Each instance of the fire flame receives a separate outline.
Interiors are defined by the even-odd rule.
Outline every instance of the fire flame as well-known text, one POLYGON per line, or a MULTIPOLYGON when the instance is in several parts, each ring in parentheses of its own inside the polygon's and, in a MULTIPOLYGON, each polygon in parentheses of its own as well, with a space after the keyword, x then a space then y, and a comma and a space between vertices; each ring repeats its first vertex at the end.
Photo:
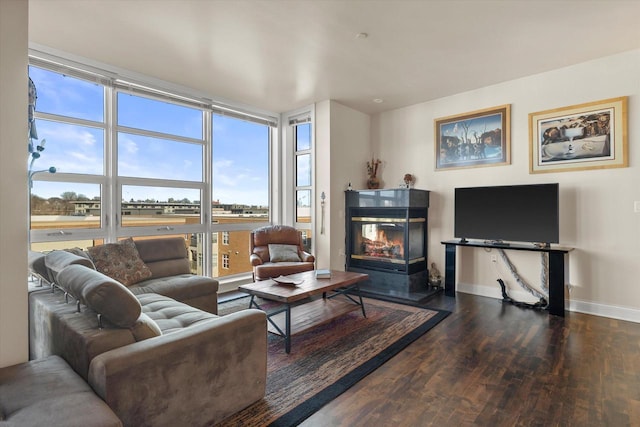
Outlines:
POLYGON ((404 246, 402 237, 396 238, 387 236, 385 230, 377 230, 376 236, 375 240, 363 238, 362 248, 363 254, 367 256, 388 258, 397 259, 404 259, 404 246))

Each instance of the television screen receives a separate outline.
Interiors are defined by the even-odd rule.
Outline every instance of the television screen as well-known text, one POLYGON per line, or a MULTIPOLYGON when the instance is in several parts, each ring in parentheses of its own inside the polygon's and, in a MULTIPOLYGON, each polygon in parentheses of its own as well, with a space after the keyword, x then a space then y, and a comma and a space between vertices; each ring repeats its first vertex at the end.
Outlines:
POLYGON ((559 187, 558 183, 544 184, 500 186, 455 188, 455 211, 454 234, 456 238, 467 239, 481 239, 495 241, 531 242, 536 243, 559 243, 559 187))

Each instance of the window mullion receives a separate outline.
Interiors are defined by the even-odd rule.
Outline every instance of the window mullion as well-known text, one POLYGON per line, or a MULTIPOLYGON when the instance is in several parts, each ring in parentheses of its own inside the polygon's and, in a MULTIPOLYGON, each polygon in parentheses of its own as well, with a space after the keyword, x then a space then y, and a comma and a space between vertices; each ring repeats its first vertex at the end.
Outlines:
MULTIPOLYGON (((66 116, 43 112, 38 112, 34 112, 34 116, 36 120, 45 120, 88 127, 99 128, 103 129, 107 126, 104 122, 100 122, 79 118, 70 117, 66 116)), ((106 107, 106 98, 105 100, 105 109, 106 107)))
POLYGON ((212 112, 204 110, 203 113, 203 135, 204 139, 203 168, 203 177, 204 189, 202 194, 201 207, 201 217, 202 221, 205 226, 205 231, 203 235, 202 250, 201 248, 203 268, 206 275, 212 275, 213 268, 212 255, 212 244, 213 240, 212 221, 212 165, 213 161, 212 152, 212 133, 213 127, 212 112))
POLYGON ((106 234, 106 242, 115 242, 120 228, 120 198, 118 198, 118 189, 116 180, 117 174, 117 151, 115 147, 117 146, 117 134, 116 130, 117 116, 117 96, 113 86, 106 87, 105 106, 106 136, 105 134, 105 171, 107 184, 104 186, 102 196, 102 215, 106 216, 108 220, 105 223, 107 227, 106 234))
POLYGON ((115 125, 116 132, 150 137, 169 140, 175 141, 195 144, 199 145, 203 145, 203 140, 201 139, 192 138, 176 135, 159 132, 136 128, 115 125))

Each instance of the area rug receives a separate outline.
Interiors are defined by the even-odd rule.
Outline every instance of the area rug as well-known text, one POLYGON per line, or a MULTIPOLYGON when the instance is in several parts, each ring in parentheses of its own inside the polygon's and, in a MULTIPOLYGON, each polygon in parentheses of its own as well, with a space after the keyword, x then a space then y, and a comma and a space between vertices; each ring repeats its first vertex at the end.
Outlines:
MULTIPOLYGON (((363 317, 361 310, 351 312, 329 322, 292 337, 290 354, 285 354, 283 338, 269 333, 268 339, 266 397, 224 421, 218 426, 269 426, 280 427, 297 425, 391 358, 446 317, 450 312, 415 307, 367 298, 364 300, 367 317, 363 317)), ((218 314, 223 315, 248 307, 249 297, 220 304, 218 314)))

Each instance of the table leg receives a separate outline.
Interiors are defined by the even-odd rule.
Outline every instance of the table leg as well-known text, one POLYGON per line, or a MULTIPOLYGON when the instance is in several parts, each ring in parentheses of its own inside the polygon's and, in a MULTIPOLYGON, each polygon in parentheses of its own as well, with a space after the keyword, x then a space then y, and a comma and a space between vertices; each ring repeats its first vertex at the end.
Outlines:
POLYGON ((456 251, 457 249, 455 245, 445 244, 445 296, 455 297, 456 264, 456 251))
POLYGON ((366 314, 365 309, 360 291, 359 285, 356 282, 355 288, 358 294, 359 302, 362 310, 363 316, 363 317, 367 318, 366 314))
POLYGON ((285 321, 285 350, 287 354, 289 354, 291 349, 291 306, 290 304, 286 304, 285 321))
POLYGON ((558 252, 551 252, 549 255, 549 314, 565 317, 564 287, 565 271, 564 260, 565 254, 558 252))

